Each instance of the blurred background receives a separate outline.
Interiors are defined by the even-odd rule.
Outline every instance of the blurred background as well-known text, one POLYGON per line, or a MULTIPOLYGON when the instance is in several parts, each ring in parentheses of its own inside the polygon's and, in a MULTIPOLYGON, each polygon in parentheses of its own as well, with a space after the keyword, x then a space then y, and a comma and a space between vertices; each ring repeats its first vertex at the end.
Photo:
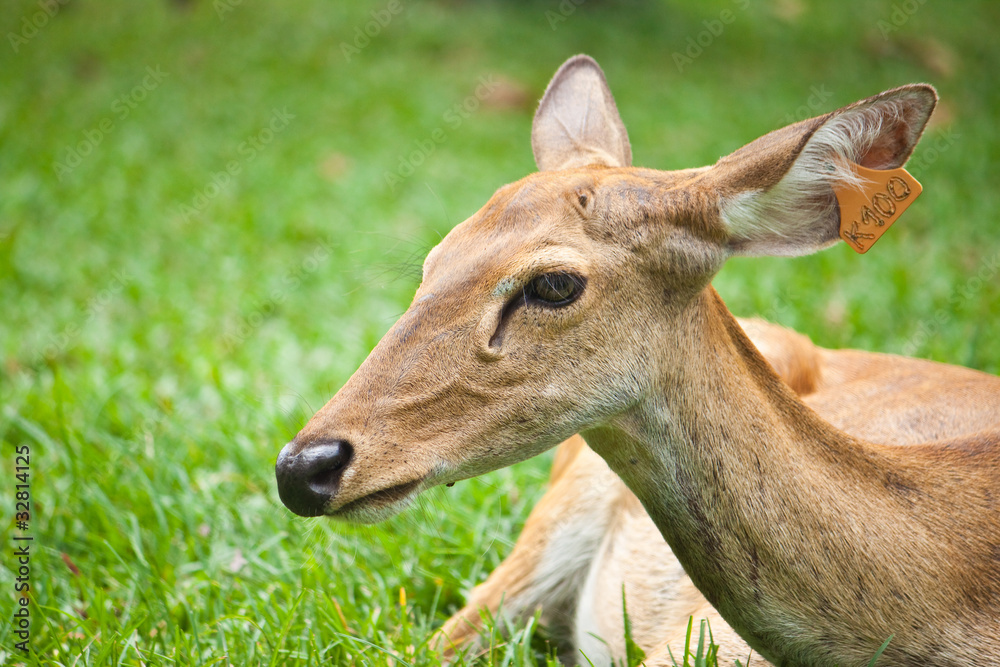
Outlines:
MULTIPOLYGON (((1000 366, 997 205, 1000 4, 992 2, 746 0, 356 1, 143 0, 6 0, 0 21, 0 428, 5 481, 0 486, 4 552, 18 535, 32 535, 30 655, 14 649, 15 568, 4 558, 0 607, 0 663, 97 664, 436 664, 426 645, 431 633, 506 554, 547 476, 547 457, 425 495, 414 509, 384 525, 360 529, 293 517, 276 498, 272 467, 279 449, 340 386, 409 303, 425 253, 502 185, 534 171, 529 136, 533 110, 549 78, 567 57, 585 51, 602 64, 629 132, 637 165, 666 169, 706 165, 770 130, 911 81, 934 83, 942 100, 909 166, 925 193, 871 252, 861 257, 842 244, 820 255, 792 260, 734 259, 714 282, 733 311, 790 325, 822 344, 928 357, 998 373, 1000 366), (30 523, 15 524, 15 446, 30 448, 30 523)), ((482 663, 531 664, 551 652, 544 629, 525 627, 482 663)))

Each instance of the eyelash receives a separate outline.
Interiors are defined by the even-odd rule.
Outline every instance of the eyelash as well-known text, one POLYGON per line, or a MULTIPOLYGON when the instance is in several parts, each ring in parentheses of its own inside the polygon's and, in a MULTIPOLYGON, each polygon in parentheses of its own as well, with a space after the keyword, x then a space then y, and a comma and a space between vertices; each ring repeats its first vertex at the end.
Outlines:
POLYGON ((578 299, 585 287, 587 281, 579 275, 566 272, 553 272, 537 276, 524 287, 524 296, 527 303, 536 303, 545 307, 556 308, 566 306, 578 299))

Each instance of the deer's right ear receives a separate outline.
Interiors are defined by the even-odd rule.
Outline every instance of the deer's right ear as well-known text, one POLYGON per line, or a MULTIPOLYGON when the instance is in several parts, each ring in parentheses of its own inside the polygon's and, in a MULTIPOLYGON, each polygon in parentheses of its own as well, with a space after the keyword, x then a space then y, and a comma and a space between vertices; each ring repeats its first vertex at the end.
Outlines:
POLYGON ((888 91, 822 116, 799 122, 768 134, 725 157, 705 173, 703 184, 718 195, 720 216, 728 238, 727 246, 733 254, 791 256, 811 253, 831 245, 839 239, 840 213, 834 187, 858 187, 861 180, 851 163, 877 171, 901 167, 909 157, 920 137, 937 101, 933 87, 925 84, 913 84, 888 91))
POLYGON ((631 165, 632 155, 627 134, 602 70, 593 59, 585 55, 577 55, 565 62, 556 73, 547 88, 535 116, 532 131, 532 147, 536 163, 540 171, 558 170, 591 165, 622 167, 631 165))

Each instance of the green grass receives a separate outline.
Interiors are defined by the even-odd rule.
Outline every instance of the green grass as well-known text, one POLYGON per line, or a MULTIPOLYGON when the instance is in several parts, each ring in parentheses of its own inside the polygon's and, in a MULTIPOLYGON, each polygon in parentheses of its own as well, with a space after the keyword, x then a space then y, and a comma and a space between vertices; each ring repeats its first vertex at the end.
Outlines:
MULTIPOLYGON (((0 662, 13 663, 14 564, 14 447, 30 447, 32 664, 437 664, 426 645, 431 633, 508 552, 524 518, 543 490, 549 460, 544 457, 424 496, 415 509, 379 527, 355 528, 293 517, 277 500, 272 467, 279 448, 341 385, 409 302, 423 254, 502 185, 533 170, 528 133, 534 104, 555 68, 572 53, 589 52, 603 64, 629 130, 637 164, 668 169, 706 164, 802 113, 820 91, 816 114, 905 82, 930 80, 942 93, 942 113, 914 158, 925 193, 872 252, 860 258, 844 246, 801 260, 733 260, 715 283, 737 315, 759 314, 806 332, 822 345, 902 352, 1000 372, 997 189, 1000 42, 997 3, 809 2, 587 2, 562 16, 559 2, 410 1, 348 62, 343 48, 387 2, 71 1, 49 18, 37 2, 17 0, 6 4, 0 23, 0 422, 2 536, 0 662), (736 18, 681 72, 673 58, 728 8, 736 18), (509 103, 471 104, 483 76, 502 80, 509 103), (422 146, 429 147, 413 172, 390 189, 385 179, 422 146), (884 39, 884 28, 905 3, 919 8, 884 39), (447 114, 466 102, 477 107, 465 117, 447 114)), ((529 623, 483 662, 516 665, 552 660, 543 630, 529 623)))

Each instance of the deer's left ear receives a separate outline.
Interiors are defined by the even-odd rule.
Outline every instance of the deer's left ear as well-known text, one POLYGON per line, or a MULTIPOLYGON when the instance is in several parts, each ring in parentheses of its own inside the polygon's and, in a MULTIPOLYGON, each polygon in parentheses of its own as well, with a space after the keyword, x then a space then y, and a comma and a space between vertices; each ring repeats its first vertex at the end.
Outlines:
POLYGON ((602 70, 593 59, 585 55, 577 55, 565 62, 556 73, 547 88, 535 116, 532 131, 532 147, 539 171, 559 170, 592 165, 619 167, 631 166, 632 156, 627 134, 602 70))
POLYGON ((884 92, 823 116, 799 122, 768 134, 725 157, 705 173, 703 183, 718 193, 720 218, 726 232, 728 249, 734 254, 791 256, 811 253, 833 244, 839 238, 839 208, 833 187, 841 184, 856 185, 859 179, 848 163, 878 170, 900 167, 907 161, 920 137, 937 101, 936 91, 927 84, 912 84, 884 92))

